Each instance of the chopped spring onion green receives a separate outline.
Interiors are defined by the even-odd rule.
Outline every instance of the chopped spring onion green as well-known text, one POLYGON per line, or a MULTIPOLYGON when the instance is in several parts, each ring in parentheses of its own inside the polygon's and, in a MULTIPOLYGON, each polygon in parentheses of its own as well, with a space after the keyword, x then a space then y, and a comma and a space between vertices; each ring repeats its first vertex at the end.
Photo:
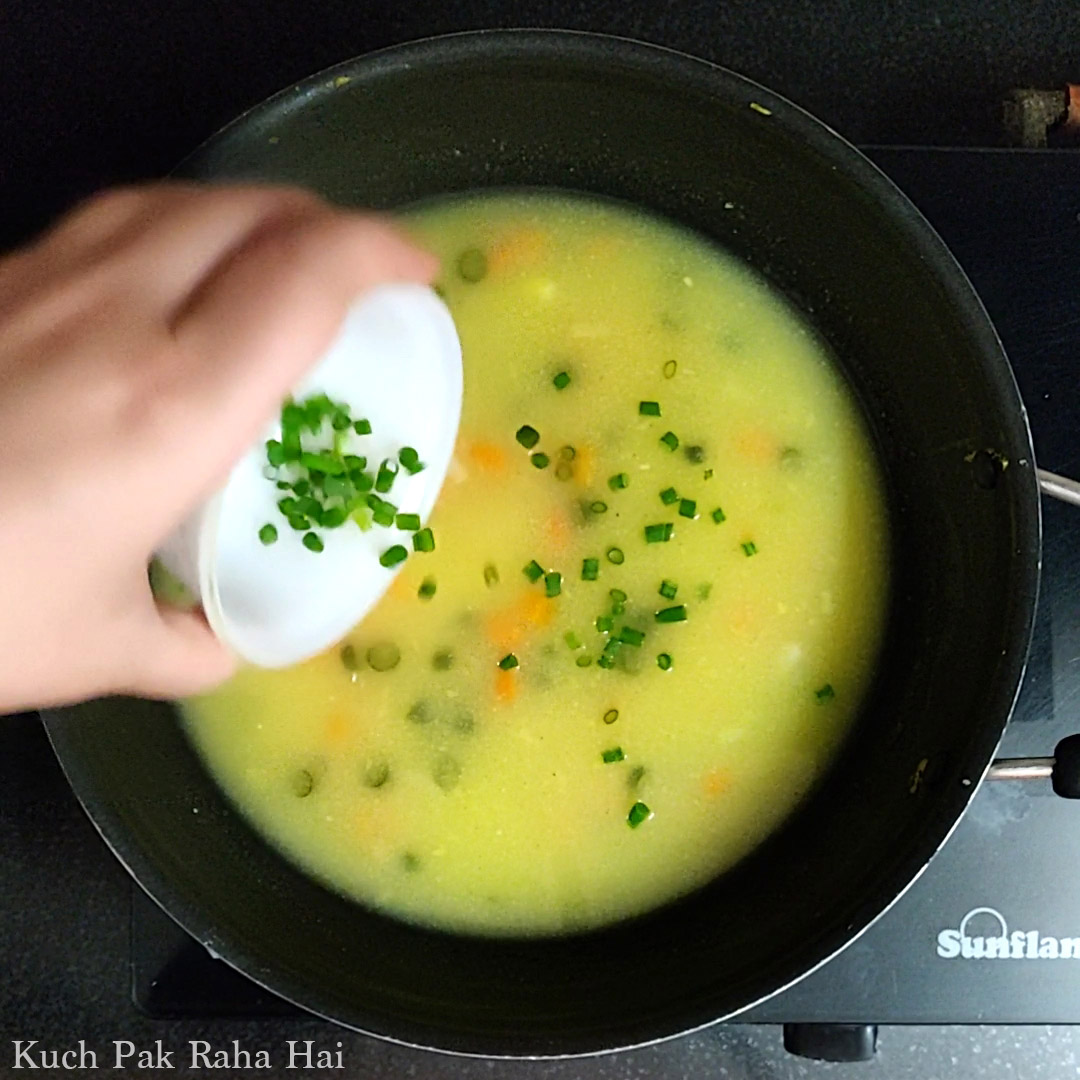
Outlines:
POLYGON ((659 403, 655 401, 639 401, 639 415, 657 417, 661 416, 661 411, 659 403))
POLYGON ((664 377, 667 379, 673 378, 677 370, 677 362, 674 360, 668 360, 663 366, 662 372, 664 377))
POLYGON ((277 507, 283 514, 287 516, 292 513, 298 512, 299 507, 296 499, 287 496, 277 501, 277 507))
POLYGON ((624 626, 620 631, 618 640, 624 644, 636 647, 640 647, 645 638, 645 633, 630 627, 624 626))
POLYGON ((341 432, 351 427, 351 420, 348 413, 343 411, 337 411, 333 416, 331 422, 332 429, 336 432, 341 432))
POLYGON ((504 671, 511 670, 519 666, 518 658, 513 653, 509 653, 498 661, 498 667, 504 671))
POLYGON ((652 812, 648 806, 643 802, 639 801, 634 803, 629 812, 627 819, 628 825, 632 828, 636 828, 642 823, 652 817, 652 812))
POLYGON ((815 697, 821 704, 832 700, 835 696, 835 692, 831 684, 827 683, 815 691, 815 697))
POLYGON ((279 467, 285 463, 285 452, 281 443, 276 440, 268 440, 266 443, 266 454, 269 464, 275 467, 279 467))
POLYGON ((608 615, 601 615, 596 618, 595 625, 597 631, 603 633, 608 633, 614 628, 614 618, 608 615))
POLYGON ((386 493, 390 491, 398 472, 398 468, 397 464, 389 459, 384 459, 379 468, 375 481, 375 491, 381 493, 386 493))
POLYGON ((605 653, 606 654, 600 656, 597 661, 598 666, 605 669, 612 669, 615 665, 615 661, 614 657, 605 653))
POLYGON ((546 595, 551 598, 558 596, 561 592, 562 575, 559 572, 554 571, 544 574, 545 588, 546 595))
POLYGON ((585 558, 582 563, 581 580, 593 581, 597 580, 599 571, 599 560, 595 558, 585 558))
POLYGON ((418 453, 414 448, 406 446, 399 451, 398 458, 401 464, 410 475, 414 475, 424 470, 425 466, 420 460, 418 453))
POLYGON ((545 452, 536 452, 530 455, 530 460, 533 466, 538 469, 544 469, 550 464, 550 458, 545 452))
POLYGON ((571 445, 566 445, 561 447, 558 453, 560 459, 568 462, 574 460, 576 453, 575 448, 571 445))
POLYGON ((291 528, 297 531, 305 531, 309 529, 311 524, 307 517, 298 513, 293 513, 288 516, 288 522, 291 528))
POLYGON ((366 659, 369 666, 374 670, 380 672, 388 671, 397 667, 401 659, 401 653, 399 647, 393 642, 381 642, 372 646, 367 650, 366 659))
POLYGON ((523 568, 523 572, 531 583, 536 583, 544 574, 543 567, 535 560, 533 560, 523 568))
POLYGON ((659 496, 662 502, 666 505, 670 505, 678 501, 679 499, 678 493, 674 487, 670 487, 660 492, 659 496))
POLYGON ((719 524, 726 520, 726 515, 720 507, 718 507, 712 511, 710 516, 715 523, 719 524))
POLYGON ((609 591, 609 595, 614 603, 624 603, 629 598, 626 592, 618 588, 614 588, 609 591))
POLYGON ((668 431, 658 440, 667 447, 671 451, 677 450, 679 445, 679 439, 673 432, 668 431))
POLYGON ((655 620, 659 623, 672 623, 684 621, 688 618, 685 606, 681 604, 662 609, 655 614, 655 620))
POLYGON ((557 480, 564 481, 570 480, 574 474, 573 466, 568 461, 560 461, 555 468, 555 475, 557 480))
POLYGON ((693 444, 684 447, 684 454, 687 460, 692 464, 699 464, 704 461, 705 453, 704 449, 701 445, 693 444))
POLYGON ((590 666, 592 662, 592 658, 587 655, 583 655, 578 657, 575 662, 578 667, 582 668, 590 666))
POLYGON ((660 595, 666 599, 674 599, 677 593, 678 587, 677 583, 664 579, 661 583, 658 591, 660 595))
POLYGON ((419 552, 431 552, 435 550, 435 542, 433 533, 429 526, 414 533, 412 542, 414 551, 419 552))
POLYGON ((621 565, 625 560, 625 555, 621 548, 613 546, 608 548, 605 554, 609 562, 616 565, 621 565))
POLYGON ((629 483, 629 477, 627 473, 621 472, 610 477, 608 481, 608 485, 611 490, 618 490, 625 489, 629 483))
POLYGON ((355 647, 351 644, 347 644, 342 647, 339 654, 342 665, 348 672, 356 672, 359 666, 359 662, 356 653, 355 647))
POLYGON ((454 664, 454 654, 448 649, 441 649, 433 654, 432 661, 432 666, 434 670, 443 671, 450 670, 454 664))
POLYGON ((537 443, 540 437, 539 432, 534 428, 529 425, 524 425, 519 428, 515 434, 515 438, 520 445, 526 449, 531 450, 537 443))
POLYGON ((336 528, 341 526, 346 521, 348 514, 345 508, 339 506, 325 509, 322 514, 319 524, 323 527, 328 528, 336 528))
POLYGON ((744 542, 740 545, 745 555, 749 557, 757 553, 758 550, 755 542, 751 540, 751 541, 744 542))
POLYGON ((590 511, 595 514, 601 514, 606 512, 608 508, 607 504, 599 499, 591 503, 589 507, 590 511))
POLYGON ((366 457, 353 454, 345 454, 342 459, 344 463, 349 470, 360 469, 366 468, 367 462, 366 457))
POLYGON ((697 506, 696 501, 684 498, 680 500, 678 510, 679 515, 694 520, 697 516, 697 506))
POLYGON ((291 486, 288 482, 284 481, 276 481, 276 486, 278 490, 290 490, 291 486))
POLYGON ((483 280, 487 273, 488 265, 485 253, 478 248, 469 248, 461 253, 457 261, 457 268, 459 276, 468 283, 477 283, 483 280))
POLYGON ((572 631, 568 631, 564 636, 564 640, 568 648, 572 650, 576 650, 584 646, 579 637, 572 631))
POLYGON ((437 585, 434 578, 428 577, 423 580, 418 588, 417 594, 420 599, 427 600, 431 599, 436 593, 437 589, 437 585))
POLYGON ((672 538, 674 530, 674 523, 659 523, 645 526, 644 531, 644 538, 647 543, 667 542, 672 538))
POLYGON ((346 471, 344 464, 340 461, 330 452, 303 452, 300 457, 300 466, 311 472, 318 472, 330 475, 340 475, 346 471))
POLYGON ((609 708, 603 715, 603 722, 607 725, 613 724, 619 718, 619 710, 616 708, 609 708))
POLYGON ((673 663, 671 655, 667 653, 661 653, 657 655, 657 664, 660 669, 664 671, 669 671, 672 667, 673 663))
POLYGON ((571 383, 571 377, 566 371, 562 371, 555 375, 552 381, 556 389, 561 390, 565 389, 571 383))
POLYGON ((273 524, 267 523, 262 526, 259 531, 258 536, 262 544, 268 546, 276 542, 278 538, 278 532, 276 528, 273 524))
POLYGON ((603 763, 607 764, 620 762, 624 760, 625 756, 621 747, 615 747, 610 749, 603 751, 601 756, 603 763))
POLYGON ((317 553, 324 551, 324 542, 315 532, 306 532, 302 539, 303 546, 310 551, 317 553))
POLYGON ((490 563, 485 565, 483 573, 485 583, 489 588, 500 583, 500 576, 497 567, 490 563))
POLYGON ((365 419, 355 420, 353 424, 353 429, 357 435, 367 435, 371 434, 372 428, 369 420, 365 419))
POLYGON ((390 568, 397 565, 405 560, 408 556, 407 549, 402 545, 398 544, 390 547, 380 555, 379 561, 382 566, 386 568, 390 568))
POLYGON ((394 523, 396 508, 392 503, 381 501, 371 506, 372 512, 372 518, 374 523, 384 527, 388 527, 394 523))
POLYGON ((418 531, 421 525, 421 520, 418 514, 408 513, 398 513, 395 518, 396 527, 401 530, 410 531, 418 531))

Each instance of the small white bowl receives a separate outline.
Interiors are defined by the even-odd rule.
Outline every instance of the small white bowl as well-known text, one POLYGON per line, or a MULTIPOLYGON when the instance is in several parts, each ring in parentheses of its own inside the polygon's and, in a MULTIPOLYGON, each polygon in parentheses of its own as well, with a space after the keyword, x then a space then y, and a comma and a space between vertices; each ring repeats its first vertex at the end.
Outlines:
MULTIPOLYGON (((392 544, 404 544, 413 560, 426 557, 412 550, 412 533, 373 525, 366 533, 349 521, 340 528, 319 530, 326 549, 316 554, 305 548, 276 506, 283 493, 267 475, 265 440, 281 437, 280 416, 274 416, 257 441, 235 465, 223 487, 196 510, 157 553, 159 559, 198 599, 214 632, 241 657, 260 667, 281 668, 308 658, 335 643, 374 606, 402 567, 381 567, 378 557, 392 544), (263 546, 257 533, 268 522, 278 529, 278 542, 263 546)), ((319 391, 349 406, 353 417, 371 421, 371 436, 350 436, 349 450, 367 457, 369 471, 407 445, 416 449, 425 468, 414 476, 401 468, 388 496, 403 513, 417 513, 425 525, 444 481, 456 439, 462 400, 461 346, 449 310, 429 288, 413 285, 386 285, 368 292, 350 311, 334 344, 292 394, 299 401, 319 391)))

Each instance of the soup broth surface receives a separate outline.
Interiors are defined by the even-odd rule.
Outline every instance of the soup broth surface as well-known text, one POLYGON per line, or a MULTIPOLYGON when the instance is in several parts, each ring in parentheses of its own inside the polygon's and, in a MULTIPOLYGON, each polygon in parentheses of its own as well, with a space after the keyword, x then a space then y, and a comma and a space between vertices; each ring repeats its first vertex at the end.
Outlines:
POLYGON ((533 935, 583 929, 638 914, 700 886, 741 859, 782 822, 827 767, 858 709, 878 653, 887 591, 886 519, 878 469, 854 400, 813 332, 791 307, 740 262, 686 231, 623 207, 558 194, 512 193, 458 198, 418 209, 404 219, 413 236, 444 259, 441 286, 463 341, 465 396, 455 461, 432 518, 436 551, 412 556, 380 604, 340 647, 287 671, 244 670, 222 689, 182 706, 190 736, 221 786, 263 834, 307 871, 356 900, 409 920, 456 930, 533 935))

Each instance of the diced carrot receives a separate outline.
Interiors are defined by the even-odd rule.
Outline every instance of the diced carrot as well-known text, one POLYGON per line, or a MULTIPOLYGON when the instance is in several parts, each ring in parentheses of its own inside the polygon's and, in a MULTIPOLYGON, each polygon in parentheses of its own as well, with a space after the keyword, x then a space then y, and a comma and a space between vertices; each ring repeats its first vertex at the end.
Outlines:
POLYGON ((739 454, 749 460, 759 463, 768 463, 775 462, 779 456, 779 445, 776 439, 763 429, 759 428, 745 428, 735 436, 735 445, 739 454))
POLYGON ((579 444, 576 448, 576 452, 573 463, 575 482, 584 487, 588 487, 592 483, 595 465, 595 452, 589 444, 579 444))
POLYGON ((717 767, 705 773, 702 779, 702 786, 705 794, 711 798, 717 797, 728 790, 732 779, 730 769, 723 767, 717 767))
POLYGON ((504 703, 510 703, 516 698, 518 690, 518 673, 516 669, 506 670, 497 667, 495 678, 495 695, 497 700, 504 703))
POLYGON ((506 233, 500 240, 493 245, 488 255, 488 273, 505 273, 531 266, 540 261, 547 249, 549 240, 548 234, 535 226, 522 226, 506 233))
POLYGON ((569 544, 572 537, 573 526, 566 513, 561 508, 557 508, 548 518, 545 524, 545 536, 556 550, 564 550, 569 544))
POLYGON ((732 609, 729 619, 729 625, 736 632, 742 634, 750 633, 756 629, 758 621, 758 615, 757 610, 751 602, 741 602, 732 609))
POLYGON ((350 729, 349 718, 343 710, 336 710, 330 714, 326 723, 325 736, 328 743, 339 745, 347 739, 350 729))
POLYGON ((547 625, 554 616, 554 602, 537 586, 528 591, 510 607, 498 610, 488 617, 487 628, 488 637, 498 650, 504 652, 512 650, 523 641, 530 629, 547 625))
POLYGON ((522 605, 522 614, 527 625, 542 627, 548 625, 552 620, 556 609, 552 599, 546 596, 538 587, 528 593, 522 605))
POLYGON ((470 444, 468 450, 469 460, 479 468, 490 473, 501 473, 505 471, 506 465, 506 454, 502 447, 494 442, 484 441, 477 441, 470 444))

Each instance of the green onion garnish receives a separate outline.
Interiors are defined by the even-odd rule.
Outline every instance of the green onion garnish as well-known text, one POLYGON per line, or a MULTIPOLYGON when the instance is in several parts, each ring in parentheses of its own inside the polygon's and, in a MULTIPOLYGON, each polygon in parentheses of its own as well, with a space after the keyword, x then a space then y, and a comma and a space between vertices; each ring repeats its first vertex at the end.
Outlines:
POLYGON ((266 454, 269 464, 275 467, 279 467, 285 463, 285 453, 284 448, 280 442, 276 440, 268 440, 266 443, 266 454))
POLYGON ((426 527, 414 533, 412 540, 414 551, 419 552, 431 552, 435 550, 435 543, 433 533, 430 527, 426 527))
POLYGON ((582 655, 576 659, 576 665, 581 668, 583 668, 591 665, 592 661, 591 657, 587 655, 582 655))
POLYGON ((288 522, 291 528, 297 531, 307 531, 310 527, 310 521, 303 514, 297 513, 288 514, 288 522))
POLYGON ((278 531, 274 525, 267 523, 260 528, 258 536, 262 544, 267 546, 275 543, 278 538, 278 531))
POLYGON ((398 544, 390 547, 380 555, 379 561, 382 566, 386 568, 390 568, 397 565, 405 560, 408 556, 407 549, 402 545, 398 544))
POLYGON ((275 485, 278 490, 290 490, 291 486, 288 482, 284 481, 276 481, 276 485, 275 485))
POLYGON ((549 465, 550 461, 549 456, 543 452, 536 452, 530 455, 530 460, 533 466, 538 469, 544 469, 549 465))
POLYGON ((613 602, 618 603, 623 603, 629 598, 626 592, 617 588, 613 588, 609 590, 609 595, 613 602))
POLYGON ((706 600, 710 597, 712 589, 712 583, 703 583, 697 587, 698 598, 702 600, 706 600))
POLYGON ((380 465, 375 480, 375 491, 381 493, 385 493, 389 492, 397 476, 398 468, 397 464, 389 459, 384 459, 380 465))
POLYGON ((591 503, 589 507, 590 511, 595 514, 601 514, 606 512, 608 508, 607 504, 599 499, 591 503))
POLYGON ((324 551, 324 544, 321 538, 313 532, 306 532, 302 539, 304 547, 313 552, 318 553, 324 551))
POLYGON ((601 615, 596 618, 595 625, 597 631, 603 633, 608 633, 614 628, 614 620, 612 616, 608 615, 601 615))
POLYGON ((659 523, 645 526, 644 531, 644 535, 646 543, 668 542, 673 535, 674 527, 673 523, 659 523))
POLYGON ((619 640, 624 644, 640 648, 645 638, 645 633, 630 627, 625 626, 620 629, 619 640))
POLYGON ((555 375, 552 381, 556 389, 561 390, 565 389, 571 383, 571 377, 565 370, 555 375))
POLYGON ((608 548, 605 554, 609 562, 616 565, 621 565, 625 560, 625 555, 621 548, 613 546, 608 548))
POLYGON ((398 529, 409 531, 415 531, 419 529, 421 525, 421 520, 419 514, 407 513, 398 513, 395 518, 395 523, 398 529))
POLYGON ((500 582, 500 576, 497 567, 490 563, 485 565, 483 573, 485 584, 489 587, 496 585, 500 582))
POLYGON ((519 661, 515 654, 509 653, 498 661, 498 667, 504 671, 513 669, 519 666, 519 661))
POLYGON ((625 756, 621 747, 615 747, 610 749, 603 751, 601 756, 603 763, 607 764, 620 762, 624 760, 625 756))
POLYGON ((468 283, 477 283, 485 278, 487 271, 487 259, 485 253, 478 248, 469 248, 462 252, 457 261, 457 269, 461 278, 468 283))
POLYGON ((331 427, 336 432, 341 432, 351 427, 351 420, 349 414, 343 410, 339 410, 333 414, 331 421, 331 427))
POLYGON ((678 501, 679 499, 678 493, 674 487, 670 487, 660 492, 659 496, 662 502, 666 505, 670 505, 678 501))
POLYGON ((367 462, 366 457, 353 454, 345 454, 342 459, 344 463, 349 470, 360 469, 366 468, 367 462))
POLYGON ((610 708, 604 713, 602 718, 604 723, 607 725, 613 724, 619 718, 619 710, 616 708, 610 708))
POLYGON ((629 477, 627 473, 621 472, 610 477, 608 481, 608 485, 611 490, 618 490, 625 489, 629 483, 629 477))
POLYGON ((714 470, 711 468, 704 470, 703 476, 705 480, 711 480, 714 474, 714 470))
POLYGON ((564 640, 568 648, 575 651, 584 645, 574 631, 568 631, 564 636, 564 640))
POLYGON ((565 481, 570 480, 573 476, 573 467, 566 461, 560 461, 557 465, 555 471, 556 480, 565 481))
POLYGON ((327 528, 337 528, 343 525, 348 518, 348 514, 345 508, 340 506, 329 508, 323 511, 320 523, 321 526, 327 528))
POLYGON ((297 500, 291 497, 285 497, 277 501, 277 507, 283 514, 287 516, 299 510, 297 500))
POLYGON ((337 459, 331 452, 303 452, 300 457, 300 466, 312 472, 319 472, 329 475, 340 475, 346 471, 344 463, 337 459))
POLYGON ((659 403, 655 401, 639 401, 639 415, 657 417, 661 416, 661 411, 659 403))
POLYGON ((571 445, 566 445, 561 447, 558 453, 561 460, 569 462, 575 458, 576 454, 575 448, 571 445))
POLYGON ((436 594, 437 586, 435 579, 431 577, 428 577, 423 580, 418 589, 417 595, 420 599, 427 600, 431 599, 436 594))
POLYGON ((605 669, 610 669, 614 667, 615 663, 614 657, 606 653, 600 656, 597 661, 598 666, 605 669))
POLYGON ((687 460, 692 464, 701 464, 704 460, 705 452, 703 447, 695 444, 684 447, 684 454, 687 460))
POLYGON ((634 803, 630 810, 627 818, 628 824, 631 828, 636 828, 642 823, 652 816, 652 812, 648 806, 643 802, 638 801, 634 803))
POLYGON ((674 360, 668 360, 663 366, 662 372, 664 377, 667 379, 673 378, 677 370, 677 362, 674 360))
POLYGON ((562 576, 559 572, 552 571, 544 575, 545 587, 545 591, 547 596, 552 598, 560 595, 562 576))
POLYGON ((593 581, 597 580, 599 571, 599 560, 595 558, 585 558, 582 563, 581 580, 593 581))
POLYGON ((744 542, 740 545, 745 555, 749 557, 757 553, 758 550, 754 541, 750 541, 744 542))
POLYGON ((662 609, 655 614, 655 620, 659 623, 672 623, 684 621, 688 618, 685 606, 681 604, 662 609))
POLYGON ((679 444, 678 438, 673 432, 668 431, 661 437, 659 441, 666 446, 669 450, 674 451, 678 448, 679 444))
POLYGON ((536 583, 544 574, 543 567, 535 560, 533 560, 523 568, 523 572, 531 583, 536 583))
POLYGON ((721 508, 719 507, 713 510, 710 516, 715 523, 719 524, 726 520, 726 516, 721 508))
POLYGON ((369 420, 365 419, 355 420, 353 424, 353 429, 357 435, 367 435, 371 434, 372 428, 369 420))
POLYGON ((515 432, 515 437, 519 444, 526 449, 531 450, 537 443, 540 437, 539 432, 534 428, 529 425, 524 425, 515 432))
POLYGON ((657 663, 659 668, 664 671, 667 671, 671 669, 673 663, 671 655, 667 653, 661 653, 657 655, 657 663))
POLYGON ((678 589, 678 584, 664 578, 659 588, 659 594, 666 599, 674 599, 678 589))
POLYGON ((678 510, 679 515, 691 519, 697 518, 696 501, 684 498, 680 500, 678 510))
POLYGON ((398 458, 402 466, 412 475, 417 474, 425 468, 424 464, 419 460, 418 452, 413 447, 405 446, 399 451, 398 458))
POLYGON ((371 505, 372 513, 372 518, 375 524, 385 527, 389 527, 394 523, 396 511, 394 504, 380 500, 377 504, 371 505))
POLYGON ((835 692, 831 684, 827 683, 815 691, 815 696, 819 703, 824 703, 830 701, 835 697, 835 692))

